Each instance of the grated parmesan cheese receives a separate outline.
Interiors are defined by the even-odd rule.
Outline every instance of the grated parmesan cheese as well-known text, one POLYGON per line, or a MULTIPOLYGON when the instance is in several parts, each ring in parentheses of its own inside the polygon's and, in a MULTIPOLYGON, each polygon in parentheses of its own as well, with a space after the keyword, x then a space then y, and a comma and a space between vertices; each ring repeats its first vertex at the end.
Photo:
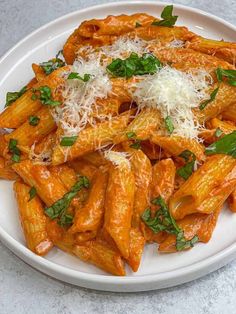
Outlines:
POLYGON ((195 71, 194 73, 185 73, 170 67, 171 66, 165 66, 160 71, 153 75, 147 75, 140 78, 140 83, 133 83, 132 94, 133 98, 137 103, 140 108, 146 107, 150 107, 159 109, 163 118, 170 116, 172 120, 174 127, 173 135, 178 135, 180 136, 194 139, 198 139, 199 124, 194 119, 192 109, 198 107, 201 101, 208 98, 209 96, 207 92, 209 86, 212 82, 212 78, 206 71, 202 70, 195 71))
POLYGON ((131 167, 131 165, 129 159, 130 155, 126 152, 117 152, 112 150, 108 150, 104 152, 104 157, 111 162, 113 162, 111 163, 117 167, 120 167, 125 166, 129 168, 131 167))

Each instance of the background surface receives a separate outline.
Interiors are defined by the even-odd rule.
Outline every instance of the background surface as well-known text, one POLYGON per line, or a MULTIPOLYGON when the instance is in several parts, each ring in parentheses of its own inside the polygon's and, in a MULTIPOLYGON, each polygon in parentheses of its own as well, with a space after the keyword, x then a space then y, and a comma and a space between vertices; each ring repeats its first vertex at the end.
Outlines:
MULTIPOLYGON (((144 313, 167 314, 219 314, 231 314, 236 313, 236 261, 221 269, 203 278, 181 286, 157 291, 128 294, 119 294, 104 292, 100 292, 73 287, 62 283, 48 277, 31 268, 15 256, 0 243, 0 314, 8 314, 12 313, 23 314, 55 314, 91 313, 138 314, 144 313)), ((108 0, 0 0, 0 56, 25 36, 42 25, 69 12, 96 4, 112 2, 108 0)), ((235 24, 236 10, 236 0, 179 0, 171 2, 194 7, 201 9, 221 17, 230 22, 235 24)))

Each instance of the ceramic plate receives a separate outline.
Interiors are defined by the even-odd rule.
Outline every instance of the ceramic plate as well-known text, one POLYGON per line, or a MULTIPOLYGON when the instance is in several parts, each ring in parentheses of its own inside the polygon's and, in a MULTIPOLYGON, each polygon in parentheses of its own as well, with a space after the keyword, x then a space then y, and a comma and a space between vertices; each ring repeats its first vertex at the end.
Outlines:
MULTIPOLYGON (((0 240, 18 256, 33 267, 48 275, 71 284, 100 290, 129 292, 150 290, 177 285, 197 278, 217 269, 232 260, 236 255, 236 216, 226 209, 222 213, 212 238, 208 244, 199 244, 191 251, 167 255, 157 253, 156 245, 146 246, 139 272, 134 274, 127 268, 127 277, 117 277, 109 275, 55 248, 44 258, 37 256, 27 249, 19 222, 16 203, 12 188, 12 183, 0 180, 0 240)), ((0 61, 0 71, 1 75, 0 86, 0 104, 4 105, 6 92, 20 89, 33 75, 31 68, 33 62, 38 63, 50 59, 60 50, 69 34, 84 20, 94 18, 103 18, 108 15, 131 14, 137 12, 145 12, 158 17, 166 3, 139 1, 131 1, 129 2, 119 2, 96 6, 75 12, 58 19, 42 27, 25 38, 9 51, 0 61)), ((218 39, 235 40, 236 34, 236 27, 210 14, 191 8, 175 5, 174 13, 179 16, 177 25, 185 25, 191 30, 203 36, 218 39)))

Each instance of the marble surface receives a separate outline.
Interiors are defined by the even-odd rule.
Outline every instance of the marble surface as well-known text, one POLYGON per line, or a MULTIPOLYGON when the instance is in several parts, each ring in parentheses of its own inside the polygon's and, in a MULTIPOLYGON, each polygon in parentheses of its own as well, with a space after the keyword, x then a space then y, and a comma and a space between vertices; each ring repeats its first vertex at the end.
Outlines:
MULTIPOLYGON (((46 276, 31 268, 15 256, 0 243, 0 314, 8 314, 12 313, 23 314, 45 314, 102 313, 127 313, 181 314, 185 313, 192 314, 230 314, 236 312, 236 261, 205 277, 184 285, 158 291, 130 294, 117 294, 105 292, 99 292, 71 286, 57 281, 46 276)), ((40 26, 56 18, 74 10, 96 4, 110 2, 107 0, 0 0, 0 56, 4 53, 13 45, 26 35, 40 26)), ((179 0, 171 2, 199 8, 221 17, 235 24, 236 6, 236 0, 179 0)))

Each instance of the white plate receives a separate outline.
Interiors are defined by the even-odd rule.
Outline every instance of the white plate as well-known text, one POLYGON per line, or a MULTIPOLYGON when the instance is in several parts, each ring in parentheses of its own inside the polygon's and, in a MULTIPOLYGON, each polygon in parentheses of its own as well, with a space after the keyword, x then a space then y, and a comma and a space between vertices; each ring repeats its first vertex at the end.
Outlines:
MULTIPOLYGON (((100 290, 115 291, 144 291, 177 285, 197 278, 217 269, 232 260, 236 255, 236 216, 226 209, 222 213, 211 241, 207 245, 199 244, 191 251, 167 255, 157 254, 157 249, 155 245, 150 245, 146 247, 139 271, 134 274, 127 268, 127 277, 120 277, 110 276, 90 265, 86 264, 75 258, 55 248, 44 258, 35 255, 26 248, 18 217, 17 208, 12 188, 12 183, 0 180, 0 198, 1 202, 0 215, 0 240, 18 256, 33 267, 55 278, 76 285, 100 290)), ((0 61, 0 71, 1 75, 0 88, 0 102, 3 108, 5 101, 5 95, 7 91, 19 90, 32 76, 31 66, 33 62, 38 63, 52 58, 62 46, 69 34, 85 19, 102 18, 110 14, 131 14, 137 12, 144 12, 154 15, 159 16, 166 3, 136 1, 104 4, 75 12, 58 19, 42 27, 28 36, 9 51, 0 61)), ((175 4, 175 14, 179 16, 178 25, 185 25, 195 32, 203 36, 218 39, 235 40, 236 27, 216 17, 201 11, 175 4)))

